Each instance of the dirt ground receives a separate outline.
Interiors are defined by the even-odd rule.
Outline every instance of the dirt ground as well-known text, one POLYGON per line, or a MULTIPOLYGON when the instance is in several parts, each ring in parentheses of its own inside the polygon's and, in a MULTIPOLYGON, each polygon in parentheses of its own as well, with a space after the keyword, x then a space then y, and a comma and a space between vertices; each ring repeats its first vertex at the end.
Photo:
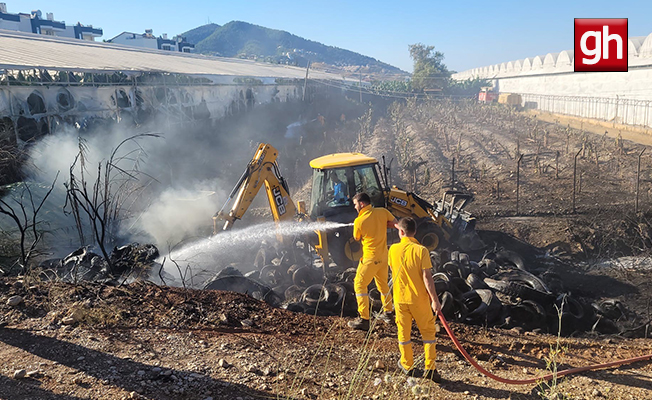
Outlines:
MULTIPOLYGON (((142 284, 135 284, 118 288, 101 285, 42 284, 31 286, 4 279, 0 291, 3 319, 0 331, 2 399, 117 399, 126 398, 161 399, 229 399, 280 398, 303 399, 421 398, 540 399, 537 384, 518 386, 501 384, 479 374, 453 349, 451 341, 441 332, 438 341, 438 368, 445 380, 441 385, 405 377, 397 372, 396 329, 379 322, 367 338, 362 332, 349 332, 342 318, 310 316, 273 308, 248 296, 226 292, 196 291, 142 284), (5 306, 6 297, 16 294, 24 296, 24 303, 16 307, 5 306), (14 380, 14 372, 23 368, 28 377, 14 380), (72 313, 76 322, 66 326, 62 321, 72 313)), ((486 368, 501 376, 511 378, 533 378, 546 372, 546 359, 557 342, 556 336, 532 334, 514 329, 508 331, 453 324, 453 329, 466 348, 486 368)), ((652 375, 652 364, 642 363, 560 379, 555 388, 565 398, 648 399, 652 375)), ((561 353, 556 359, 558 370, 652 353, 650 340, 614 337, 560 338, 561 353)), ((415 339, 415 347, 420 350, 421 342, 415 339)))
MULTIPOLYGON (((462 359, 442 330, 438 340, 438 368, 444 379, 442 385, 403 377, 397 370, 396 328, 378 322, 369 336, 346 329, 347 319, 296 314, 269 306, 245 295, 223 292, 186 290, 138 283, 118 288, 99 284, 73 285, 35 282, 28 278, 2 278, 0 287, 0 399, 108 399, 135 398, 158 399, 242 399, 265 398, 318 399, 442 398, 447 399, 647 399, 652 388, 652 362, 644 362, 562 378, 558 382, 517 386, 498 383, 482 375, 462 359), (11 296, 21 295, 24 302, 12 307, 6 303, 11 296), (17 370, 25 370, 26 378, 13 378, 17 370)), ((417 192, 428 200, 437 200, 446 188, 464 189, 476 195, 468 209, 478 216, 478 228, 489 245, 514 247, 527 259, 532 272, 553 271, 562 277, 565 290, 589 303, 609 298, 621 300, 631 310, 649 321, 652 286, 652 268, 599 267, 600 260, 632 255, 645 260, 652 254, 650 161, 651 150, 644 153, 639 183, 639 213, 634 212, 638 157, 646 145, 544 121, 535 116, 499 107, 447 102, 407 103, 391 107, 385 115, 374 115, 374 128, 360 135, 351 133, 363 122, 353 120, 326 133, 320 152, 354 149, 392 162, 392 183, 417 192), (519 173, 518 210, 516 178, 519 173)), ((494 374, 510 378, 532 378, 556 369, 590 365, 652 353, 652 341, 586 332, 560 338, 554 335, 453 324, 452 328, 469 353, 494 374)), ((303 152, 289 144, 283 147, 279 162, 286 174, 308 163, 315 149, 303 152)), ((290 176, 294 191, 308 195, 307 176, 290 176)), ((422 350, 416 329, 413 334, 417 355, 422 350)))

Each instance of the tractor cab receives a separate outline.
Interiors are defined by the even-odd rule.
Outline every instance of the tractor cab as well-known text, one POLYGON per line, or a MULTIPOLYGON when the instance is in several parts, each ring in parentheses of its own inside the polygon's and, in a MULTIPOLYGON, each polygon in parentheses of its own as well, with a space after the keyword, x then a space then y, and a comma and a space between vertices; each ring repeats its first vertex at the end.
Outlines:
POLYGON ((313 169, 312 191, 309 211, 311 218, 316 219, 322 217, 326 220, 347 223, 352 222, 357 214, 353 206, 352 198, 357 193, 364 192, 369 195, 374 206, 385 207, 384 187, 380 179, 380 173, 377 159, 358 153, 338 153, 317 158, 311 161, 310 165, 313 169))
MULTIPOLYGON (((312 190, 310 204, 308 210, 311 219, 351 224, 358 215, 352 200, 356 193, 366 192, 370 197, 373 205, 379 207, 385 207, 385 187, 382 183, 378 162, 375 158, 358 153, 338 153, 320 157, 311 161, 310 165, 313 169, 312 190)), ((329 252, 333 261, 343 269, 354 267, 362 255, 361 244, 353 239, 353 226, 348 226, 320 233, 320 244, 315 247, 324 253, 324 259, 329 252)))

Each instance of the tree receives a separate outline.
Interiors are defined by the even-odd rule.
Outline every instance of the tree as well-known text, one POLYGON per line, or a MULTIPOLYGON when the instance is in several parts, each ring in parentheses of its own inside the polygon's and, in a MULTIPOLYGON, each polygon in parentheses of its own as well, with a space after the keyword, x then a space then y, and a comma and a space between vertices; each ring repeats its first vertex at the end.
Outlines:
POLYGON ((143 133, 128 138, 119 143, 113 150, 109 159, 99 162, 95 175, 88 170, 87 159, 88 148, 85 141, 80 137, 78 154, 70 167, 68 181, 63 183, 66 189, 66 203, 64 207, 64 212, 72 214, 75 220, 82 247, 86 245, 86 236, 83 230, 90 228, 90 232, 95 243, 99 248, 107 264, 110 273, 114 272, 114 266, 110 257, 110 248, 115 245, 118 237, 120 215, 123 210, 124 204, 140 193, 141 186, 139 178, 146 175, 139 170, 139 166, 146 154, 143 148, 139 145, 138 140, 147 137, 161 137, 157 134, 143 133), (136 145, 132 149, 122 147, 129 143, 136 145), (126 168, 123 164, 132 162, 133 166, 126 168))
POLYGON ((49 188, 38 203, 36 203, 30 184, 24 183, 18 183, 11 186, 19 188, 15 194, 6 198, 0 197, 0 215, 4 215, 10 218, 14 223, 18 230, 20 243, 20 256, 18 264, 23 274, 28 268, 28 263, 43 236, 43 233, 38 227, 40 223, 38 216, 48 198, 54 189, 56 181, 58 177, 58 172, 57 175, 49 188), (15 203, 13 208, 10 203, 15 203))
POLYGON ((425 89, 438 88, 442 89, 446 86, 451 74, 448 70, 445 64, 443 64, 444 54, 438 51, 434 51, 435 46, 427 46, 421 43, 409 45, 409 49, 410 55, 413 60, 414 64, 412 79, 412 87, 414 90, 421 91, 425 89))

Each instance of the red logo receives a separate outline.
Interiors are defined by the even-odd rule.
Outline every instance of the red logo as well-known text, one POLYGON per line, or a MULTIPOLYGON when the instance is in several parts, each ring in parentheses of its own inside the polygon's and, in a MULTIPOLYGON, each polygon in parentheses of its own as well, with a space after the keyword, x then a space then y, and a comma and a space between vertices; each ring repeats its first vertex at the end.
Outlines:
POLYGON ((584 19, 576 18, 574 22, 574 72, 628 72, 628 18, 618 19, 584 19))

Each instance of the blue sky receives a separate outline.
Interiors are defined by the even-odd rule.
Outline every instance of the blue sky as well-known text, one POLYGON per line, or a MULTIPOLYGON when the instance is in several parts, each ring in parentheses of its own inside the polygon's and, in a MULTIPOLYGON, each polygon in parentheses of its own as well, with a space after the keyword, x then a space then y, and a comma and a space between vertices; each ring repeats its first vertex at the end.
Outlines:
POLYGON ((652 32, 652 0, 628 1, 556 1, 518 1, 417 1, 413 0, 393 1, 310 1, 292 1, 278 0, 256 1, 236 0, 226 1, 176 0, 139 1, 113 0, 109 2, 60 0, 52 1, 33 0, 25 1, 0 0, 7 3, 8 12, 15 13, 39 9, 44 13, 53 12, 56 20, 64 20, 68 25, 78 22, 104 28, 104 39, 109 39, 123 31, 142 32, 151 27, 156 35, 167 33, 171 36, 210 22, 221 25, 233 20, 239 20, 286 31, 311 40, 361 53, 408 71, 413 69, 407 46, 418 42, 433 46, 445 54, 445 62, 450 69, 459 71, 573 48, 573 18, 629 18, 629 36, 646 36, 652 32))

